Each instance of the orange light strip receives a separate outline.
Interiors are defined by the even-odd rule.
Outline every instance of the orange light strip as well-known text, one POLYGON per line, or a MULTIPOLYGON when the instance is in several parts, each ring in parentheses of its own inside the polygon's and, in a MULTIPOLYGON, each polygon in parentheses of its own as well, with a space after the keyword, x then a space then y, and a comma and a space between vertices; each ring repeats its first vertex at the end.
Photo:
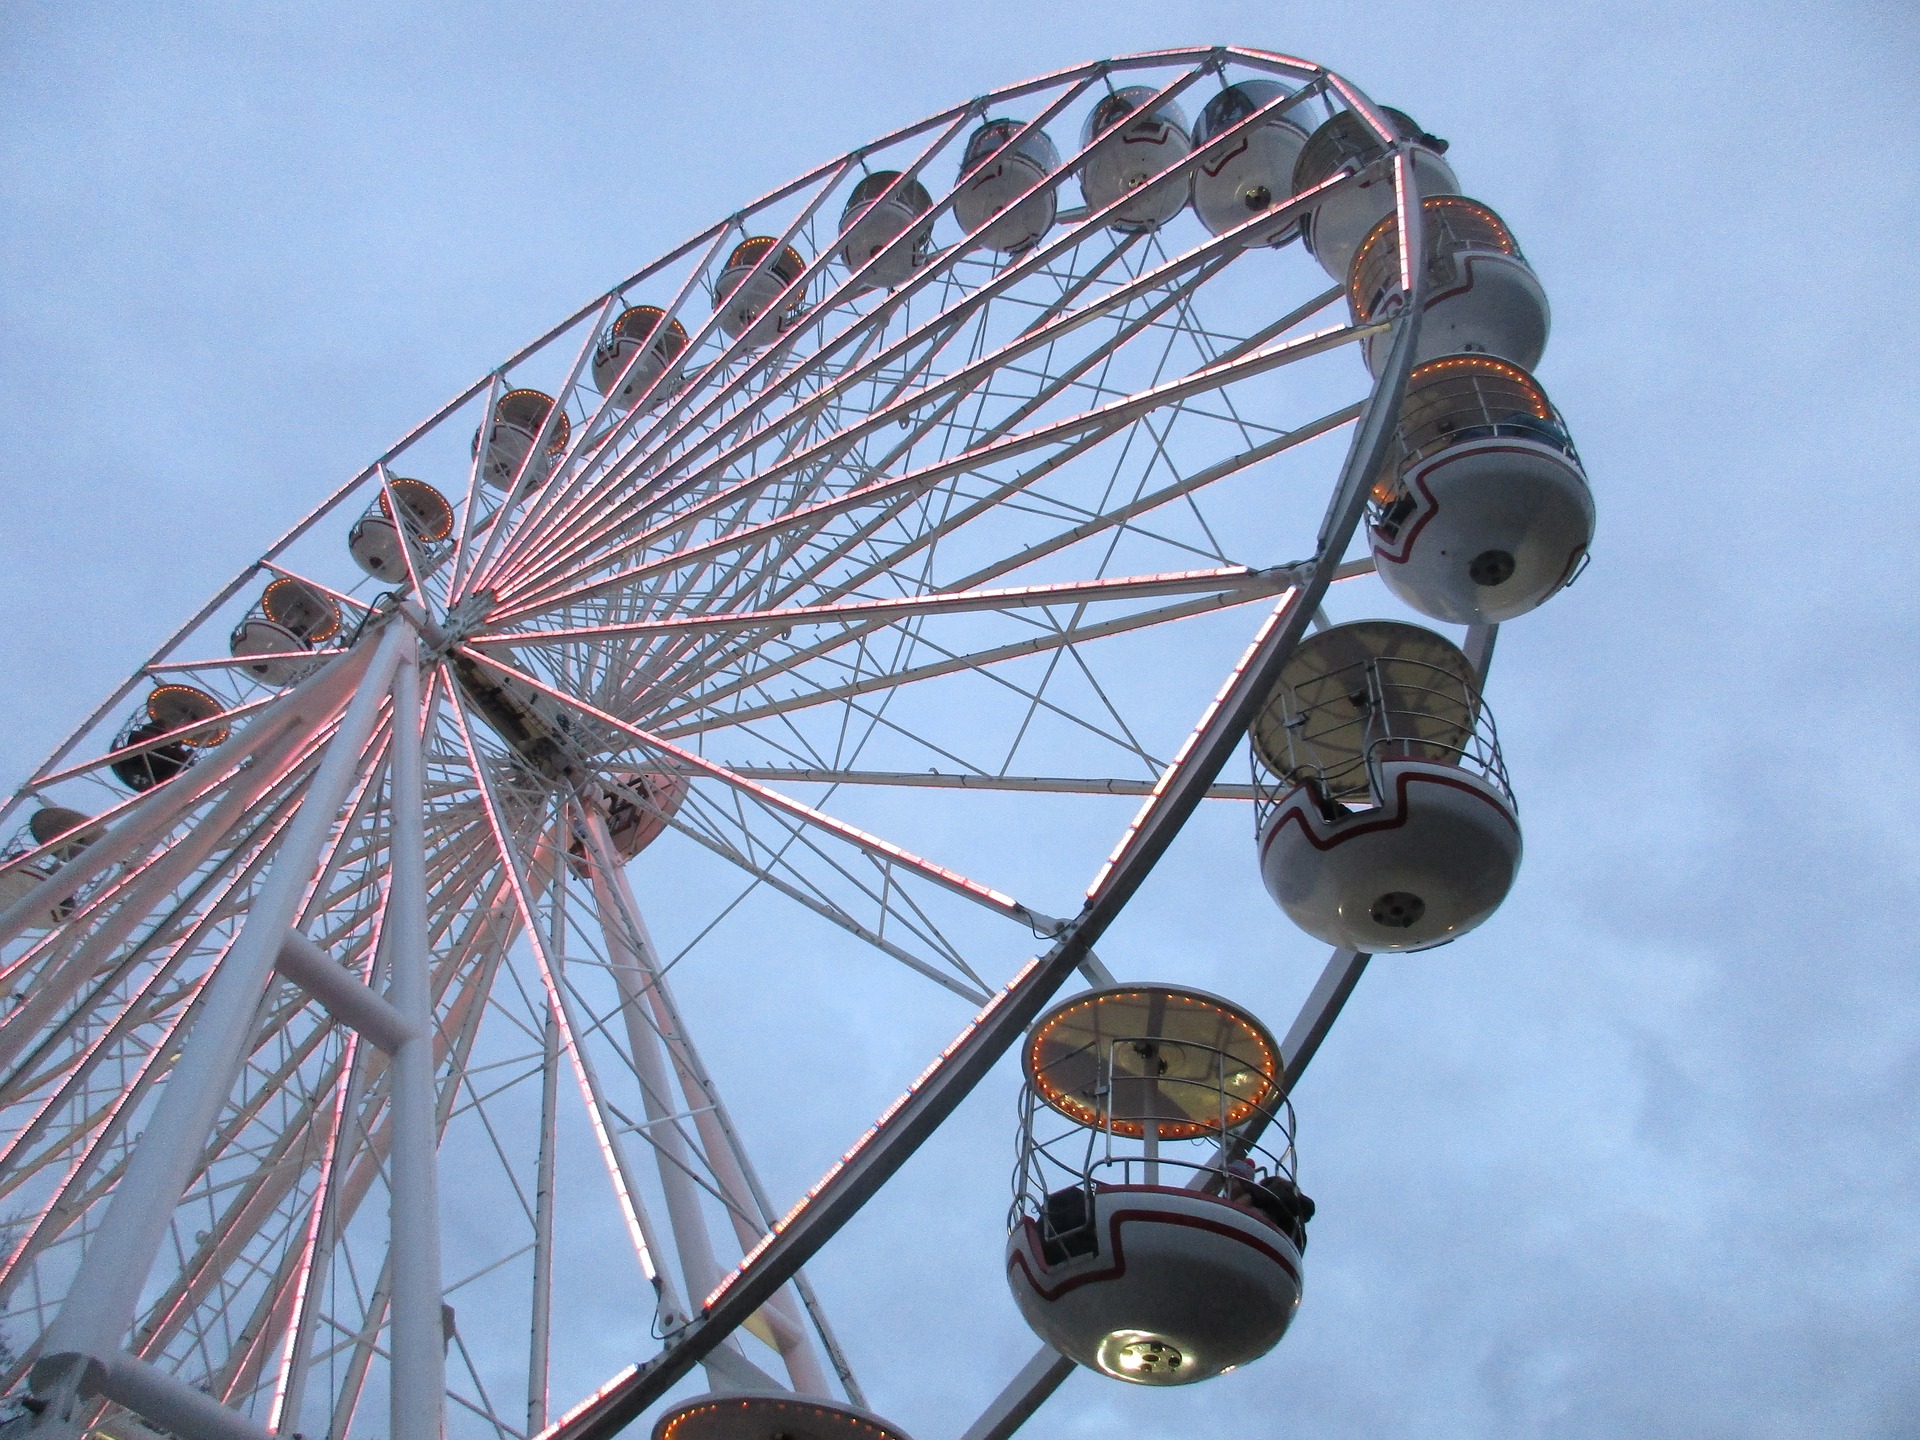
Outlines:
POLYGON ((621 1386, 639 1372, 638 1364, 629 1364, 594 1391, 535 1436, 533 1440, 549 1440, 572 1422, 621 1386))
POLYGON ((1410 392, 1416 381, 1452 371, 1465 371, 1471 374, 1496 375, 1510 380, 1524 389, 1532 401, 1536 418, 1547 420, 1552 418, 1551 409, 1537 380, 1528 372, 1518 366, 1490 355, 1476 354, 1448 356, 1429 361, 1415 368, 1409 375, 1408 386, 1410 392))
MULTIPOLYGON (((1035 1089, 1052 1109, 1079 1123, 1129 1137, 1144 1135, 1144 1120, 1121 1120, 1108 1113, 1102 1125, 1102 1111, 1046 1080, 1038 1055, 1048 1036, 1066 1019, 1112 1000, 1149 998, 1148 990, 1132 990, 1086 997, 1056 1010, 1036 1032, 1029 1043, 1026 1066, 1035 1089)), ((1230 1129, 1245 1120, 1277 1089, 1275 1055, 1260 1031, 1240 1011, 1181 995, 1183 1008, 1207 1010, 1239 1025, 1241 1034, 1255 1045, 1261 1054, 1256 1072, 1266 1085, 1252 1097, 1235 1099, 1228 1107, 1223 1126, 1230 1129)), ((1217 1132, 1222 1126, 1215 1121, 1159 1121, 1157 1129, 1161 1139, 1184 1139, 1217 1132)), ((1137 1039, 1146 1040, 1164 1037, 1104 1036, 1109 1043, 1137 1039)), ((1210 1046, 1225 1059, 1231 1052, 1210 1046)), ((1198 1081, 1180 1081, 1181 1084, 1200 1085, 1198 1081)))
POLYGON ((756 1421, 770 1413, 794 1414, 803 1419, 827 1416, 836 1422, 836 1431, 854 1427, 858 1433, 884 1440, 898 1440, 897 1433, 840 1410, 836 1407, 826 1408, 803 1399, 786 1400, 768 1396, 755 1396, 694 1402, 674 1416, 659 1433, 659 1440, 673 1440, 688 1422, 728 1412, 755 1412, 751 1418, 756 1421))
MULTIPOLYGON (((538 425, 545 426, 547 413, 553 409, 555 400, 540 390, 518 387, 501 396, 494 409, 494 420, 499 423, 518 424, 504 418, 502 413, 509 401, 519 397, 533 397, 545 403, 546 410, 539 417, 538 425)), ((563 410, 555 419, 547 448, 549 454, 557 454, 565 449, 571 434, 571 422, 563 410)))
POLYGON ((276 592, 285 595, 290 593, 317 603, 330 617, 329 621, 313 628, 304 638, 312 644, 321 644, 334 637, 342 627, 339 606, 332 601, 323 590, 297 577, 283 576, 266 586, 261 599, 261 609, 267 619, 289 629, 294 628, 288 620, 275 613, 274 600, 276 592))
POLYGON ((158 685, 149 695, 146 708, 149 719, 155 723, 164 723, 155 705, 163 696, 177 700, 191 711, 203 712, 166 734, 179 736, 179 743, 196 749, 211 748, 223 743, 229 736, 231 728, 224 726, 210 732, 198 729, 219 718, 224 711, 221 702, 211 694, 194 686, 176 683, 158 685))

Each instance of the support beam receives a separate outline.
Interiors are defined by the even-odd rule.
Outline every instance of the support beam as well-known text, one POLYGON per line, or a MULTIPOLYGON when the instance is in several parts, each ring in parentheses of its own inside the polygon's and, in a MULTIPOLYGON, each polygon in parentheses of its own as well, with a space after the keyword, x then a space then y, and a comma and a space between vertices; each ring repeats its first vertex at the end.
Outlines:
MULTIPOLYGON (((733 773, 746 779, 801 784, 851 785, 963 790, 1104 795, 1143 797, 1153 792, 1154 779, 1013 776, 962 772, 900 772, 849 770, 793 765, 734 765, 729 766, 733 773)), ((1207 799, 1252 801, 1258 797, 1252 784, 1222 782, 1209 787, 1207 799)))
MULTIPOLYGON (((536 911, 537 895, 506 822, 488 768, 474 740, 468 710, 457 694, 451 694, 451 707, 482 802, 483 810, 500 853, 515 907, 532 950, 551 1012, 560 1028, 560 1047, 570 1064, 642 1273, 655 1294, 656 1316, 664 1328, 675 1325, 686 1312, 670 1276, 663 1271, 655 1257, 661 1252, 618 1126, 612 1121, 590 1052, 582 1042, 583 1032, 573 1011, 559 967, 560 959, 538 927, 536 911)), ((544 868, 550 867, 556 883, 564 883, 564 858, 557 845, 547 843, 535 851, 544 868)))
POLYGON ((268 1433, 250 1420, 179 1379, 134 1356, 123 1352, 111 1356, 101 1389, 105 1396, 182 1440, 269 1440, 268 1433))
POLYGON ((383 998, 339 964, 304 933, 296 930, 288 933, 274 962, 277 972, 323 1006, 337 1021, 354 1029, 380 1049, 391 1055, 416 1034, 415 1029, 387 999, 383 998))
MULTIPOLYGON (((671 1085, 654 1019, 648 1015, 647 995, 658 968, 625 880, 600 807, 584 800, 580 805, 590 852, 590 875, 610 967, 620 996, 622 1017, 648 1117, 645 1133, 657 1152, 658 1170, 689 1296, 708 1295, 719 1283, 724 1272, 716 1261, 694 1177, 694 1151, 678 1127, 671 1085)), ((826 1376, 806 1334, 776 1298, 763 1313, 796 1390, 828 1396, 826 1376)), ((727 1184, 730 1157, 724 1145, 706 1157, 706 1167, 728 1200, 737 1207, 747 1199, 727 1184)), ((707 1097, 690 1088, 683 1092, 686 1110, 697 1115, 709 1109, 707 1097)), ((729 1350, 723 1344, 712 1355, 729 1350)))
POLYGON ((558 1022, 549 1005, 544 1013, 540 1140, 535 1195, 535 1229, 527 1391, 527 1433, 531 1436, 548 1424, 555 1180, 560 1049, 558 1022))
POLYGON ((1075 1362, 1060 1355, 1049 1347, 1042 1346, 1001 1393, 966 1431, 961 1440, 1005 1440, 1019 1429, 1059 1387, 1076 1368, 1075 1362))
POLYGON ((1086 903, 1045 954, 1028 963, 752 1253, 663 1351, 602 1391, 546 1434, 556 1440, 608 1440, 653 1403, 772 1295, 899 1169, 1013 1045, 1080 964, 1165 852, 1235 751, 1318 609, 1364 513, 1369 486, 1387 460, 1413 358, 1426 291, 1420 204, 1409 147, 1403 142, 1392 159, 1410 304, 1392 324, 1392 339, 1378 382, 1370 393, 1317 536, 1315 559, 1301 583, 1267 619, 1087 891, 1086 903))
POLYGON ((985 611, 999 612, 1191 594, 1221 593, 1257 597, 1290 589, 1294 578, 1289 567, 1258 570, 1237 566, 1229 567, 952 592, 936 591, 895 598, 850 599, 833 603, 719 613, 674 614, 659 618, 584 626, 515 631, 476 637, 472 643, 516 648, 572 640, 600 640, 624 636, 671 636, 712 631, 785 630, 795 626, 856 624, 985 611))
POLYGON ((55 1394, 68 1399, 66 1420, 49 1422, 53 1406, 34 1427, 47 1440, 77 1440, 77 1415, 70 1402, 76 1394, 97 1389, 105 1366, 131 1327, 136 1304, 185 1188, 246 1054, 255 1015, 325 839, 333 826, 374 728, 406 626, 388 625, 239 936, 208 992, 207 999, 123 1174, 29 1376, 35 1395, 55 1394))
POLYGON ((1368 954, 1344 949, 1334 951, 1281 1044, 1283 1071, 1283 1088, 1289 1095, 1332 1027, 1371 958, 1368 954))
POLYGON ((391 882, 381 936, 389 978, 389 1002, 409 1034, 392 1052, 390 1101, 392 1136, 390 1155, 392 1288, 390 1440, 441 1440, 444 1419, 445 1343, 439 1224, 434 1026, 424 848, 424 773, 418 636, 411 626, 394 626, 402 631, 392 696, 392 784, 389 798, 391 882))
POLYGON ((693 1152, 675 1122, 673 1094, 655 1036, 643 1014, 638 961, 633 940, 620 922, 618 902, 606 870, 614 853, 602 812, 597 806, 579 805, 592 849, 588 871, 608 961, 620 995, 622 1021, 647 1120, 642 1132, 655 1152, 660 1183, 687 1294, 698 1297, 711 1291, 721 1278, 695 1184, 693 1152))

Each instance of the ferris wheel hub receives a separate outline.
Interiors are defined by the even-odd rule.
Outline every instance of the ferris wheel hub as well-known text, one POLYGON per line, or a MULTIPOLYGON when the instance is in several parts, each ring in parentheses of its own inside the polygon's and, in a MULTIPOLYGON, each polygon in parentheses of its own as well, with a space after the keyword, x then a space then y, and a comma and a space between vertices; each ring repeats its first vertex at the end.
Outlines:
POLYGON ((611 749, 610 737, 596 733, 596 727, 547 694, 518 679, 493 672, 464 654, 454 654, 449 662, 463 694, 503 742, 535 773, 551 781, 568 781, 596 771, 595 758, 611 749))

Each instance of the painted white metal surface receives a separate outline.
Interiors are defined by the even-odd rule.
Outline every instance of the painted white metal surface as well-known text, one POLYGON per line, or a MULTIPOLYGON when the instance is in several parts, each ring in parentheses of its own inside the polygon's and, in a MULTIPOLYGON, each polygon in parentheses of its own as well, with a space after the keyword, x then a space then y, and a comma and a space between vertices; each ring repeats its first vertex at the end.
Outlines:
MULTIPOLYGON (((0 1266, 0 1293, 39 1350, 40 1433, 76 1435, 113 1399, 182 1434, 365 1433, 383 1407, 391 1435, 609 1435, 703 1362, 716 1382, 761 1374, 746 1334, 770 1340, 797 1391, 864 1398, 802 1268, 945 1118, 1058 986, 1102 968, 1090 949, 1200 803, 1253 795, 1219 774, 1332 581, 1371 568, 1345 559, 1414 358, 1423 279, 1409 264, 1410 321, 1342 325, 1311 285, 1249 317, 1215 293, 1310 217, 1391 192, 1419 249, 1418 146, 1255 211, 1231 176, 1245 219, 1183 208, 1197 178, 1238 152, 1274 171, 1285 126, 1340 111, 1388 142, 1383 116, 1344 79, 1292 58, 1216 47, 1084 65, 948 109, 781 187, 595 298, 398 443, 226 588, 24 786, 14 806, 74 792, 106 833, 51 875, 10 887, 0 967, 37 996, 0 1026, 0 1102, 22 1116, 0 1159, 0 1191, 30 1205, 25 1237, 0 1266), (706 1067, 655 944, 600 818, 608 787, 638 772, 678 777, 638 868, 672 845, 981 1007, 977 1018, 806 1196, 769 1196, 706 1067), (1145 802, 1086 893, 1040 906, 836 815, 834 785, 997 791, 1065 817, 1084 797, 1133 793, 1145 802), (634 1261, 601 1267, 664 1347, 590 1396, 548 1395, 555 1357, 583 1339, 563 1292, 570 1217, 616 1212, 634 1261), (234 737, 136 802, 114 794, 100 742, 115 705, 163 672, 211 688, 234 737), (1184 623, 1279 599, 1189 735, 1167 726, 1101 647, 1181 645, 1184 623), (1241 552, 1246 478, 1350 423, 1354 440, 1303 558, 1241 552), (341 613, 330 649, 251 676, 223 652, 266 577, 309 584, 341 613), (431 556, 399 525, 371 567, 341 520, 390 517, 400 461, 457 499, 449 550, 431 556), (596 374, 608 324, 643 294, 686 344, 654 372, 641 346, 596 374), (470 1348, 444 1300, 489 1291, 513 1278, 511 1364, 470 1348), (1166 130, 1233 76, 1286 82, 1225 128, 1166 130), (1326 413, 1275 411, 1280 371, 1343 364, 1347 398, 1326 413), (560 1174, 556 1132, 576 1123, 597 1154, 593 1194, 560 1174), (797 273, 723 274, 747 235, 798 255, 797 273), (1138 120, 1085 132, 1110 74, 1139 89, 1138 120), (900 216, 848 208, 854 186, 885 162, 900 216), (973 698, 957 733, 914 704, 932 686, 973 698), (491 1183, 491 1227, 445 1223, 491 1183), (1145 124, 1164 141, 1142 167, 1117 143, 1145 124), (278 698, 253 690, 312 665, 318 672, 278 698), (1017 117, 970 157, 968 139, 998 115, 1017 117), (104 1383, 133 1345, 135 1381, 104 1383), (1386 344, 1376 380, 1355 352, 1386 344)), ((1365 960, 1351 955, 1321 1001, 1315 1045, 1365 960)))

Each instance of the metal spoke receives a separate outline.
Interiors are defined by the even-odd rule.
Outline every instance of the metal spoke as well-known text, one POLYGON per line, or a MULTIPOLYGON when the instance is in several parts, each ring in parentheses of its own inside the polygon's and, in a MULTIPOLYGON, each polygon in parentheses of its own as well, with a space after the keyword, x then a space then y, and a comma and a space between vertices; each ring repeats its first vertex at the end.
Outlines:
MULTIPOLYGON (((1072 975, 1112 980, 1090 948, 1202 801, 1254 802, 1256 786, 1220 777, 1254 703, 1333 585, 1373 568, 1345 555, 1393 427, 1423 298, 1412 144, 1340 77, 1289 57, 1207 46, 1081 65, 964 101, 806 171, 597 294, 483 375, 334 491, 157 649, 15 792, 0 861, 0 1197, 20 1220, 0 1261, 0 1317, 35 1405, 32 1440, 314 1434, 601 1440, 703 1363, 711 1384, 866 1399, 803 1264, 867 1202, 1072 975), (675 996, 737 994, 742 930, 786 923, 827 986, 937 984, 977 1015, 798 1201, 766 1191, 727 1104, 675 996), (1141 85, 1148 113, 1262 75, 1293 87, 1205 134, 1147 184, 1183 187, 1277 116, 1349 113, 1378 153, 1217 231, 1184 214, 1142 226, 1091 177, 1107 135, 1080 126, 1119 87, 1141 85), (1049 845, 1075 843, 1104 795, 1142 802, 1091 888, 1042 909, 902 844, 925 791, 1049 845), (1268 253, 1319 208, 1378 180, 1396 187, 1408 311, 1348 322, 1346 288, 1305 281, 1268 253), (1013 179, 1009 209, 1054 219, 1004 252, 961 226, 976 131, 1007 116, 1017 140, 1077 134, 1054 168, 1013 179), (577 1368, 617 1225, 635 1258, 627 1299, 663 1349, 585 1399, 552 1388, 577 1368), (1347 460, 1324 518, 1308 442, 1352 426, 1347 460), (854 230, 875 198, 905 217, 872 251, 854 230), (515 423, 507 466, 502 398, 550 400, 515 423)), ((1286 1039, 1290 1079, 1312 1054, 1365 961, 1348 956, 1286 1039)), ((1061 1378, 1036 1361, 990 1420, 1001 1437, 1061 1378)), ((795 1012, 777 1037, 741 1034, 719 1000, 730 1043, 782 1044, 816 1018, 795 1012)))

